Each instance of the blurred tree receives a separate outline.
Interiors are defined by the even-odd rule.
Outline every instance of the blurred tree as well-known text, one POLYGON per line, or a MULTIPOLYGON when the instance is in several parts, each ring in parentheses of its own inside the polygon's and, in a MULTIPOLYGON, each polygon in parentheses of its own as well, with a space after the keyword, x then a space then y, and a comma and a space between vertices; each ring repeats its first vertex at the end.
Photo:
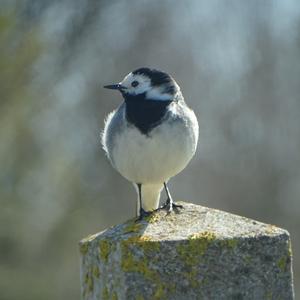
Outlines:
POLYGON ((29 274, 24 275, 24 265, 28 264, 28 252, 24 244, 27 237, 23 232, 24 224, 26 220, 26 204, 19 199, 22 192, 17 190, 17 183, 26 173, 38 154, 38 150, 34 146, 34 140, 28 120, 32 110, 36 109, 35 103, 37 96, 29 85, 32 75, 32 66, 41 53, 41 45, 38 40, 36 30, 32 28, 22 27, 14 13, 2 11, 0 15, 0 116, 1 123, 0 130, 0 164, 1 168, 0 177, 0 193, 1 207, 0 230, 0 299, 7 299, 17 298, 32 299, 29 295, 24 298, 20 286, 16 288, 15 281, 23 282, 24 288, 31 281, 32 285, 35 279, 29 274))
POLYGON ((37 36, 34 30, 30 28, 20 28, 14 15, 10 14, 5 15, 0 16, 0 67, 1 71, 0 76, 0 115, 1 121, 0 134, 1 140, 0 149, 1 169, 2 167, 1 178, 1 182, 5 183, 5 186, 13 186, 17 179, 18 173, 12 174, 11 171, 20 169, 19 167, 29 162, 27 158, 29 150, 32 158, 32 147, 25 147, 32 142, 32 135, 28 126, 27 117, 31 110, 36 108, 32 103, 37 99, 29 85, 32 75, 32 64, 38 57, 41 49, 37 39, 37 36), (10 156, 2 155, 8 153, 15 154, 10 156), (26 141, 26 143, 20 143, 20 139, 26 141), (18 168, 13 167, 14 163, 18 168), (24 145, 22 149, 18 147, 24 145), (9 152, 14 149, 14 153, 9 152))

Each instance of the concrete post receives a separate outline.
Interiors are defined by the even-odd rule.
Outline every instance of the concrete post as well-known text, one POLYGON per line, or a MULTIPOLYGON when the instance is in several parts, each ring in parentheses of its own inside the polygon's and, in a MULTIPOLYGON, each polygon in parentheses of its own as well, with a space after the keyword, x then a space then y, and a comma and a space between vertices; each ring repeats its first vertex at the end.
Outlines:
POLYGON ((80 243, 81 263, 81 278, 82 298, 86 300, 107 299, 118 300, 167 299, 270 299, 294 300, 291 263, 291 244, 288 232, 280 228, 221 211, 183 202, 184 209, 178 214, 174 213, 167 215, 165 211, 158 211, 145 220, 138 222, 132 220, 83 239, 80 243))

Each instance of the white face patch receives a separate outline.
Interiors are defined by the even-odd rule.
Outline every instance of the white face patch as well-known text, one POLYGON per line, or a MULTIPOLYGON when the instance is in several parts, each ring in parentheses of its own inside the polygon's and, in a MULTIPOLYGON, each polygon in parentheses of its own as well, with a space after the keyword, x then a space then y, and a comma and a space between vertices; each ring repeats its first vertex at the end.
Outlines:
POLYGON ((139 74, 135 75, 131 73, 129 73, 123 80, 120 84, 125 87, 126 87, 126 93, 130 94, 131 95, 136 95, 141 94, 150 90, 151 88, 151 82, 150 78, 147 77, 139 74), (138 81, 138 85, 134 86, 131 84, 136 81, 137 83, 138 81))
POLYGON ((163 93, 162 88, 160 87, 153 87, 153 88, 146 92, 146 98, 149 99, 153 99, 161 101, 165 101, 173 99, 174 96, 168 93, 163 93))
MULTIPOLYGON (((151 79, 148 77, 140 74, 136 74, 130 73, 123 79, 123 81, 119 83, 126 88, 125 92, 131 95, 137 95, 141 94, 146 93, 146 99, 150 99, 158 101, 166 101, 174 99, 174 95, 167 93, 163 92, 164 88, 163 86, 152 86, 151 83, 151 79)), ((178 87, 176 83, 175 82, 176 87, 178 87)))

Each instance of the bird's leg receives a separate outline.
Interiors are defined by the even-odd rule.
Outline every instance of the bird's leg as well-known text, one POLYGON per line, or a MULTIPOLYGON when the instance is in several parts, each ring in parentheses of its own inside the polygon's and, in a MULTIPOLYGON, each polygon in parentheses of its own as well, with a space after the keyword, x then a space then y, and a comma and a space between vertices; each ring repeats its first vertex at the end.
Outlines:
POLYGON ((138 190, 139 206, 139 218, 138 216, 137 221, 141 220, 145 217, 150 215, 151 213, 152 212, 148 212, 143 209, 142 204, 142 184, 138 183, 137 182, 138 190))
POLYGON ((167 184, 168 183, 164 182, 164 187, 167 195, 167 199, 166 203, 162 206, 163 209, 167 209, 168 212, 170 212, 174 209, 178 209, 181 208, 182 210, 183 206, 181 205, 179 205, 175 203, 174 202, 169 191, 168 186, 167 188, 167 184))

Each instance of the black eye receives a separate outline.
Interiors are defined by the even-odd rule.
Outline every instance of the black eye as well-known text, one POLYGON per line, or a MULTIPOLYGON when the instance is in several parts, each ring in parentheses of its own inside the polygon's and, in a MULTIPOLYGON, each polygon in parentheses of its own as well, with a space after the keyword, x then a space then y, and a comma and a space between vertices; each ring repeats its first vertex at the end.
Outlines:
POLYGON ((139 82, 137 81, 133 81, 131 84, 132 87, 135 87, 139 85, 139 82))

